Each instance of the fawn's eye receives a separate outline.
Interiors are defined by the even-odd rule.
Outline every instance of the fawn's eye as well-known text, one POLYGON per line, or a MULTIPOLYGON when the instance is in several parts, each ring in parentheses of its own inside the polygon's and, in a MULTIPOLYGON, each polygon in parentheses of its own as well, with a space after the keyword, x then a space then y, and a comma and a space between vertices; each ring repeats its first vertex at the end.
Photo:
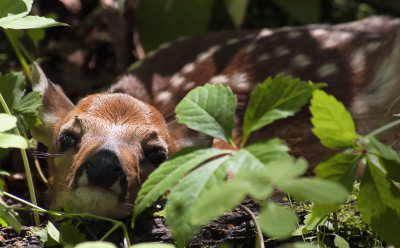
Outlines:
POLYGON ((57 137, 56 142, 59 146, 59 152, 64 152, 71 148, 75 147, 77 144, 77 140, 75 136, 69 133, 64 133, 57 137))
POLYGON ((150 162, 156 167, 157 167, 166 160, 167 160, 168 156, 166 152, 160 148, 155 148, 146 153, 145 154, 145 160, 149 161, 150 162))

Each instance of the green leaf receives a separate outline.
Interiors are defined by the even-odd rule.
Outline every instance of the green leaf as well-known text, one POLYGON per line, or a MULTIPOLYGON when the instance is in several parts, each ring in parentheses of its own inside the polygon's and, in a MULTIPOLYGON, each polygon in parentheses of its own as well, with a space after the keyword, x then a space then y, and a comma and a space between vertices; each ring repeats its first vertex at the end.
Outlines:
POLYGON ((211 158, 228 152, 228 151, 210 148, 206 149, 201 149, 194 151, 185 149, 169 160, 162 164, 154 172, 149 175, 148 179, 144 182, 135 202, 134 214, 133 218, 134 218, 157 201, 160 197, 180 180, 191 170, 198 165, 211 158), (191 153, 184 154, 189 151, 191 153))
MULTIPOLYGON (((17 104, 21 99, 24 93, 24 86, 25 78, 22 72, 12 72, 12 73, 8 73, 2 76, 0 76, 0 91, 6 103, 9 108, 13 108, 15 104, 17 104)), ((4 112, 4 111, 2 107, 0 112, 4 112)))
POLYGON ((190 220, 194 206, 204 192, 208 190, 212 187, 218 187, 217 185, 222 183, 226 177, 226 166, 222 163, 229 157, 225 156, 211 161, 197 169, 185 177, 171 192, 167 197, 167 202, 165 209, 167 214, 166 222, 173 236, 179 247, 184 246, 193 233, 198 230, 200 226, 191 225, 189 220, 190 220))
POLYGON ((361 157, 355 155, 339 153, 328 157, 315 168, 314 171, 316 173, 316 177, 321 178, 328 179, 333 181, 340 182, 344 185, 349 192, 353 191, 352 190, 358 167, 359 162, 361 157))
POLYGON ((208 84, 196 88, 187 94, 185 98, 178 104, 175 110, 179 123, 185 124, 190 128, 209 135, 213 137, 218 138, 227 142, 232 139, 232 131, 234 123, 234 117, 236 109, 237 100, 236 95, 234 95, 229 87, 225 87, 220 84, 213 85, 208 84))
POLYGON ((41 40, 45 37, 45 33, 44 29, 29 29, 28 31, 27 29, 27 34, 30 39, 34 42, 37 42, 41 40))
POLYGON ((40 93, 36 91, 32 91, 23 97, 20 101, 15 104, 14 108, 13 108, 15 113, 18 118, 19 123, 19 128, 22 133, 24 133, 29 129, 35 126, 38 122, 38 109, 40 105, 42 105, 40 93))
POLYGON ((60 226, 60 239, 62 244, 74 244, 74 245, 85 241, 86 239, 85 235, 83 234, 75 227, 70 223, 68 222, 62 222, 60 226))
POLYGON ((20 18, 27 15, 30 11, 32 7, 33 0, 1 0, 0 3, 0 22, 5 21, 7 21, 15 19, 20 18))
POLYGON ((78 244, 73 248, 116 248, 118 247, 114 244, 110 242, 100 241, 89 241, 78 244))
POLYGON ((304 0, 300 1, 296 0, 274 0, 272 1, 286 12, 292 17, 303 24, 309 24, 316 23, 320 22, 321 8, 320 4, 321 0, 304 0))
POLYGON ((283 157, 280 159, 274 160, 266 165, 266 171, 267 171, 266 175, 271 183, 278 185, 286 181, 291 181, 292 179, 302 175, 307 171, 308 165, 305 159, 301 158, 295 161, 293 157, 283 157))
POLYGON ((130 248, 173 248, 176 247, 172 244, 162 243, 141 243, 139 244, 130 246, 130 248))
POLYGON ((29 146, 28 145, 24 137, 18 135, 6 133, 0 133, 0 147, 3 148, 12 148, 10 147, 16 148, 20 148, 25 149, 29 146))
POLYGON ((180 38, 178 37, 190 36, 207 31, 209 22, 211 17, 214 0, 193 0, 189 1, 185 0, 170 0, 166 1, 152 0, 147 0, 145 1, 141 1, 136 12, 137 16, 140 37, 144 48, 148 51, 157 48, 160 44, 180 38))
POLYGON ((227 10, 236 28, 239 28, 242 24, 246 13, 248 2, 248 0, 224 0, 224 3, 227 10))
POLYGON ((273 78, 268 78, 261 85, 257 85, 250 99, 244 116, 243 125, 243 139, 242 146, 250 133, 259 129, 279 119, 294 115, 298 111, 299 111, 304 104, 306 104, 314 89, 318 88, 319 85, 308 84, 298 79, 293 79, 289 76, 284 76, 281 74, 273 78))
POLYGON ((345 108, 342 103, 336 100, 334 96, 328 94, 321 90, 315 90, 311 102, 310 110, 313 116, 311 120, 314 127, 312 130, 315 135, 319 138, 322 144, 330 148, 337 149, 353 147, 358 136, 355 130, 355 126, 352 118, 349 112, 345 108))
POLYGON ((285 244, 278 247, 279 248, 318 248, 321 246, 317 246, 310 243, 304 242, 305 243, 301 242, 295 242, 297 243, 285 244))
POLYGON ((4 201, 0 198, 0 218, 2 218, 6 223, 14 228, 17 233, 20 233, 22 225, 21 224, 18 220, 17 217, 18 216, 16 212, 12 209, 10 209, 4 201))
POLYGON ((377 232, 378 236, 390 244, 394 245, 396 247, 400 247, 400 237, 398 233, 397 227, 400 226, 400 192, 398 187, 393 182, 389 180, 383 172, 372 164, 368 158, 368 160, 360 186, 358 201, 358 206, 362 215, 363 220, 370 225, 373 231, 377 232))
POLYGON ((335 235, 334 243, 337 248, 350 248, 349 244, 348 243, 345 239, 338 235, 335 235))
POLYGON ((185 124, 190 128, 228 142, 232 139, 232 132, 237 102, 236 95, 234 95, 229 87, 225 87, 220 84, 213 85, 208 84, 196 88, 187 94, 185 98, 177 105, 175 110, 179 123, 185 124))
POLYGON ((266 179, 255 173, 240 173, 232 182, 225 182, 203 193, 194 205, 192 211, 190 223, 194 225, 203 225, 215 218, 220 216, 224 213, 233 209, 239 205, 244 200, 247 195, 251 195, 255 200, 264 200, 273 192, 273 187, 263 179, 266 179))
POLYGON ((348 198, 349 192, 341 185, 335 182, 316 178, 309 179, 303 178, 301 179, 297 179, 285 180, 277 183, 277 186, 283 191, 291 195, 300 200, 309 200, 315 203, 328 204, 333 204, 342 203, 348 198))
POLYGON ((258 217, 258 221, 263 232, 270 237, 275 237, 279 239, 284 239, 290 237, 292 233, 295 229, 297 225, 297 217, 295 213, 294 213, 292 209, 286 208, 273 202, 269 202, 263 209, 261 209, 258 217))
POLYGON ((67 24, 55 21, 54 19, 38 16, 23 16, 25 17, 9 20, 1 20, 0 18, 0 27, 2 27, 8 29, 31 29, 46 28, 56 26, 67 26, 67 24))
POLYGON ((52 222, 48 221, 48 223, 46 227, 48 235, 49 235, 50 238, 60 244, 61 243, 60 240, 60 233, 59 231, 52 222))
POLYGON ((0 132, 3 132, 11 129, 15 127, 16 127, 17 118, 13 116, 8 114, 0 113, 0 132))

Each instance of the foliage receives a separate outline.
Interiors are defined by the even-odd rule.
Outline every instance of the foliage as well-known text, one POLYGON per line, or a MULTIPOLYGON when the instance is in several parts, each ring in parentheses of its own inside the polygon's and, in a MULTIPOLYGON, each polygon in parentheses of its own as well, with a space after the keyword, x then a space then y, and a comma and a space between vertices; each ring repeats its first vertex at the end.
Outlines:
MULTIPOLYGON (((274 78, 269 78, 254 90, 244 117, 244 128, 245 135, 241 144, 240 149, 234 148, 231 152, 223 150, 211 149, 215 154, 210 154, 210 148, 197 148, 194 153, 201 154, 208 154, 208 157, 202 157, 195 161, 186 153, 175 156, 150 175, 143 185, 135 204, 134 218, 144 210, 143 206, 150 206, 168 190, 172 191, 167 195, 166 214, 166 221, 179 247, 183 247, 194 232, 209 221, 236 207, 248 196, 256 200, 265 201, 275 188, 303 200, 309 200, 320 203, 338 204, 345 201, 349 191, 338 184, 325 180, 309 178, 298 178, 307 170, 307 162, 303 159, 294 159, 288 153, 288 148, 280 139, 272 139, 258 142, 247 147, 243 146, 249 134, 278 119, 287 117, 300 110, 301 106, 306 104, 313 91, 322 86, 279 75, 274 78), (201 166, 187 175, 187 172, 201 164, 201 166), (168 186, 163 181, 168 181, 168 186)), ((229 142, 235 147, 232 137, 233 120, 236 107, 236 98, 229 89, 218 84, 199 87, 190 92, 176 107, 177 116, 180 123, 185 124, 189 127, 229 142), (215 104, 217 98, 219 103, 215 104)), ((297 219, 292 210, 284 207, 279 204, 267 201, 260 211, 258 221, 262 229, 267 235, 281 239, 289 237, 297 225, 297 219)))

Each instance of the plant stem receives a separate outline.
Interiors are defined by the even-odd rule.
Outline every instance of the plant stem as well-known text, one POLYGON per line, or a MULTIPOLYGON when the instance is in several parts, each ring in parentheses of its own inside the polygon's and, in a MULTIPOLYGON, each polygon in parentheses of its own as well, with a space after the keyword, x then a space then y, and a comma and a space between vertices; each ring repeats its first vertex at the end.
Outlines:
POLYGON ((264 240, 262 232, 258 222, 255 215, 254 214, 251 210, 242 204, 240 204, 240 206, 246 213, 250 215, 250 216, 253 220, 255 225, 258 237, 260 245, 260 248, 265 248, 264 240))
POLYGON ((19 48, 11 32, 7 29, 3 29, 4 32, 11 45, 12 46, 15 53, 29 81, 30 84, 31 82, 31 74, 28 65, 19 48))
POLYGON ((366 134, 367 138, 369 136, 375 136, 382 132, 387 130, 400 124, 400 120, 396 120, 396 121, 391 122, 373 131, 367 135, 366 134))
MULTIPOLYGON (((20 150, 23 161, 25 171, 27 180, 28 187, 30 195, 31 201, 34 205, 37 205, 37 202, 34 187, 30 168, 29 163, 25 149, 20 148, 20 150)), ((2 106, 7 114, 11 115, 11 113, 0 91, 0 101, 2 106)), ((35 225, 39 225, 40 223, 39 216, 37 212, 34 212, 34 219, 35 225)), ((21 135, 17 127, 16 126, 13 130, 15 134, 21 136, 21 135)))
POLYGON ((334 225, 334 229, 336 234, 339 235, 338 222, 337 212, 336 211, 333 213, 334 225))

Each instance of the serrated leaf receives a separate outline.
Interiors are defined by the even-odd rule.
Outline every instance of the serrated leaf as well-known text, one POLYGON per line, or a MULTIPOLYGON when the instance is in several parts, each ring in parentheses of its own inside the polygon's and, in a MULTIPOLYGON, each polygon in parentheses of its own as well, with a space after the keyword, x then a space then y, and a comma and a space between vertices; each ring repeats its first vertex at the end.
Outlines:
POLYGON ((294 179, 281 181, 277 183, 278 188, 299 200, 309 200, 315 203, 328 204, 333 204, 342 203, 348 198, 349 192, 341 184, 331 181, 315 178, 307 179, 309 178, 304 178, 300 179, 294 179))
POLYGON ((297 79, 293 79, 289 76, 284 76, 281 74, 272 79, 269 76, 261 85, 257 85, 251 96, 244 116, 243 125, 243 140, 245 141, 250 133, 259 129, 271 123, 276 120, 294 115, 298 111, 299 111, 304 104, 306 104, 314 89, 321 87, 318 85, 311 85, 297 79))
POLYGON ((246 13, 248 2, 248 0, 224 0, 224 4, 236 28, 239 28, 242 24, 246 13))
POLYGON ((275 237, 278 239, 284 239, 290 237, 292 233, 295 229, 297 225, 297 217, 293 210, 284 207, 273 202, 268 202, 266 206, 262 209, 260 211, 258 218, 257 218, 262 231, 270 237, 275 237))
POLYGON ((83 234, 75 227, 70 223, 68 222, 62 222, 60 226, 60 239, 62 244, 74 244, 74 245, 85 241, 86 239, 85 235, 83 234))
POLYGON ((187 94, 185 98, 178 104, 175 110, 176 116, 180 123, 187 125, 191 129, 204 133, 227 142, 232 139, 232 131, 234 123, 234 117, 236 109, 237 100, 236 95, 234 95, 229 87, 225 87, 220 84, 213 85, 208 84, 196 88, 187 94))
POLYGON ((315 90, 312 97, 310 109, 312 116, 311 121, 314 127, 312 130, 315 135, 319 138, 322 144, 330 148, 338 149, 353 147, 358 136, 356 132, 353 120, 349 112, 347 111, 342 103, 336 100, 334 96, 328 94, 321 90, 315 90))
POLYGON ((165 207, 167 215, 166 222, 173 236, 179 247, 183 247, 194 232, 198 230, 201 226, 191 225, 189 220, 190 220, 194 206, 204 192, 217 185, 223 182, 226 177, 226 166, 223 166, 223 162, 229 157, 225 156, 214 160, 203 165, 185 177, 171 192, 167 197, 167 203, 165 207))
MULTIPOLYGON (((11 72, 13 73, 8 73, 2 76, 0 76, 0 91, 6 103, 9 108, 13 108, 15 104, 19 102, 21 99, 24 93, 24 85, 25 79, 24 75, 20 72, 11 72)), ((3 108, 0 108, 2 113, 3 112, 4 112, 3 108)))
POLYGON ((15 105, 13 109, 18 118, 19 123, 19 129, 24 133, 29 129, 33 127, 37 124, 38 114, 38 109, 40 105, 42 105, 40 93, 36 91, 32 91, 26 95, 17 103, 15 105))
POLYGON ((0 132, 3 132, 11 129, 15 127, 16 127, 17 118, 13 116, 8 114, 0 113, 0 132))
POLYGON ((56 26, 67 26, 67 24, 55 21, 54 19, 38 16, 24 16, 24 17, 8 20, 1 20, 0 18, 0 27, 2 27, 8 29, 31 29, 46 28, 56 26))
POLYGON ((378 236, 390 244, 394 245, 396 247, 400 246, 400 237, 398 234, 397 227, 400 226, 400 194, 399 189, 392 181, 391 182, 381 170, 377 168, 368 160, 360 186, 358 201, 358 206, 362 215, 363 220, 370 225, 373 231, 377 232, 378 236))
POLYGON ((246 147, 241 149, 232 156, 227 162, 228 166, 228 170, 235 174, 239 173, 243 171, 258 171, 260 172, 265 170, 265 164, 285 157, 289 157, 288 150, 290 149, 279 139, 270 139, 257 142, 246 147))
POLYGON ((328 157, 315 168, 314 171, 316 173, 316 177, 321 178, 328 179, 333 181, 340 182, 344 185, 349 192, 351 192, 355 180, 356 174, 361 157, 356 155, 346 154, 339 153, 328 157))
POLYGON ((30 11, 32 6, 33 0, 1 0, 0 3, 0 22, 5 21, 7 21, 15 19, 20 18, 27 15, 30 11))
POLYGON ((78 244, 73 248, 116 248, 118 247, 114 244, 110 242, 100 241, 89 241, 78 244))
POLYGON ((334 243, 337 248, 350 248, 349 244, 348 243, 345 239, 338 235, 335 235, 334 243))
POLYGON ((130 248, 174 248, 175 246, 176 245, 165 243, 141 243, 139 244, 130 246, 130 248))
POLYGON ((25 149, 29 146, 28 145, 24 137, 18 135, 6 133, 0 133, 0 147, 3 148, 20 148, 25 149))
POLYGON ((134 218, 157 201, 160 197, 180 180, 193 168, 207 160, 215 156, 227 153, 227 151, 217 149, 209 148, 207 149, 200 149, 196 151, 190 150, 190 153, 186 154, 184 153, 189 149, 185 149, 171 159, 160 165, 160 167, 153 172, 143 184, 141 189, 139 192, 135 202, 134 214, 133 218, 134 218))
POLYGON ((6 223, 14 228, 17 233, 20 233, 21 231, 22 226, 18 219, 17 218, 18 215, 17 214, 14 210, 9 208, 5 202, 0 198, 0 216, 6 223))

